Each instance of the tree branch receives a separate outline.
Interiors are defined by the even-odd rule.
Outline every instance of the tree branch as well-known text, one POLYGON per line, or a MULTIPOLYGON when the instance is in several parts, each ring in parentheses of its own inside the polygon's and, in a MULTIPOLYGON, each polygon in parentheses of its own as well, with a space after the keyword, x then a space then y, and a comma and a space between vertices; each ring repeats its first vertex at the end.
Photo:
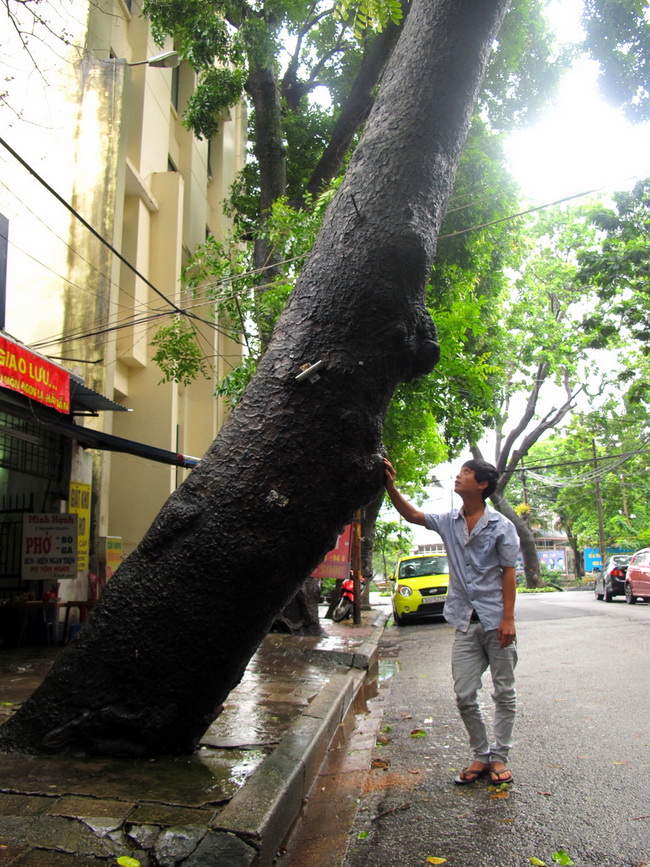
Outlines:
MULTIPOLYGON (((405 4, 405 16, 400 24, 396 25, 391 22, 372 42, 362 61, 361 67, 333 130, 330 140, 305 189, 305 193, 316 195, 334 178, 340 169, 356 134, 369 115, 374 101, 374 92, 403 28, 410 6, 405 4)), ((294 205, 299 206, 303 203, 299 201, 294 205)))
POLYGON ((501 476, 504 472, 509 459, 510 451, 516 439, 527 427, 534 415, 541 387, 549 374, 550 364, 545 361, 539 364, 537 370, 535 380, 526 404, 526 408, 519 422, 507 436, 499 455, 497 467, 501 476))
POLYGON ((572 391, 569 384, 568 375, 565 370, 564 377, 564 382, 567 399, 559 408, 550 410, 539 423, 524 439, 519 447, 513 451, 511 456, 499 479, 498 488, 500 492, 504 490, 521 459, 526 456, 531 448, 541 437, 547 431, 555 428, 572 408, 576 397, 584 389, 581 385, 576 391, 572 391))

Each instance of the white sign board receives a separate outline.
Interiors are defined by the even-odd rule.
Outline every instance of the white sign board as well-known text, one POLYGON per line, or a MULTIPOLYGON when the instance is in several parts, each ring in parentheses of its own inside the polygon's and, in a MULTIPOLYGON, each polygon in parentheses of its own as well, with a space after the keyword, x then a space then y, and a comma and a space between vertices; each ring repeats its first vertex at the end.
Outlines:
POLYGON ((25 514, 23 520, 22 561, 22 580, 57 580, 75 578, 77 574, 77 556, 78 514, 39 513, 41 514, 25 514))

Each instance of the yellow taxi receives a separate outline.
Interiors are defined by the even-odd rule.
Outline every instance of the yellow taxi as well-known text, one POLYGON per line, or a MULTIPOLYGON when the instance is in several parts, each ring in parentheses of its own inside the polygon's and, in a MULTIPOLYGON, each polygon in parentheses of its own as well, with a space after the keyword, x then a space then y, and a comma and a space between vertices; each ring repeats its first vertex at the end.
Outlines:
POLYGON ((429 616, 441 616, 448 591, 449 577, 447 555, 442 553, 403 556, 399 559, 393 572, 389 577, 392 586, 391 595, 394 621, 398 625, 402 625, 409 620, 429 616))

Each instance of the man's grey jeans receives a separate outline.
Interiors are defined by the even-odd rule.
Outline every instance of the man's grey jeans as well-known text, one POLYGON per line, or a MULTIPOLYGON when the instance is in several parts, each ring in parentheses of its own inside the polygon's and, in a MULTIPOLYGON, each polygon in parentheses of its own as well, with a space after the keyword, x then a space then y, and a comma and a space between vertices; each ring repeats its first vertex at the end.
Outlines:
POLYGON ((517 661, 516 641, 504 648, 500 648, 497 630, 485 631, 481 623, 471 622, 466 633, 456 630, 452 651, 452 670, 457 706, 469 736, 470 746, 476 760, 486 763, 493 761, 507 762, 508 754, 511 747, 516 707, 516 696, 514 684, 514 671, 517 661), (477 694, 482 685, 482 677, 489 665, 494 687, 492 697, 495 704, 494 723, 494 743, 489 745, 487 730, 478 701, 477 694))

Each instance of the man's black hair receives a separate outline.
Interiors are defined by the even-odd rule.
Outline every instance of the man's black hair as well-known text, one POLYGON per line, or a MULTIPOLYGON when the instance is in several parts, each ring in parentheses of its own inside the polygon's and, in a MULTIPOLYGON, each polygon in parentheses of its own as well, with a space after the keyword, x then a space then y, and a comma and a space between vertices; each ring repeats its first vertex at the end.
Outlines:
POLYGON ((488 482, 486 488, 482 490, 482 495, 484 502, 496 490, 499 474, 495 466, 482 459, 475 459, 465 462, 463 465, 474 472, 474 476, 477 482, 488 482))

